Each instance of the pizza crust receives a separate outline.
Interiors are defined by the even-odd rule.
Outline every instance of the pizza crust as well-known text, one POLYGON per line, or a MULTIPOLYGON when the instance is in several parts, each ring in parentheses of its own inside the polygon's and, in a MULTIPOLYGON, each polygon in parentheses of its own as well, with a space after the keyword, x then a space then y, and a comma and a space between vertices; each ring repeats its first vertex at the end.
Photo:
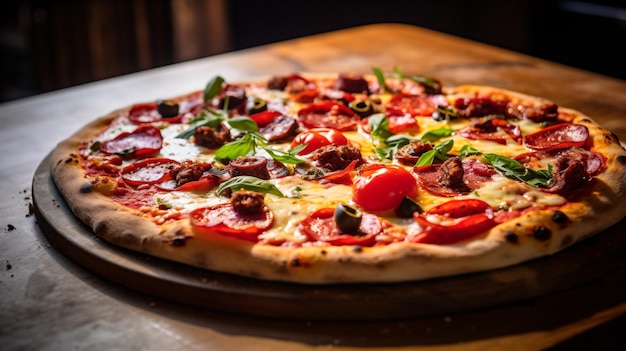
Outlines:
MULTIPOLYGON (((137 211, 121 206, 95 189, 90 180, 86 178, 77 151, 81 143, 92 138, 129 107, 115 111, 87 125, 58 145, 51 155, 52 175, 58 188, 75 215, 99 236, 116 245, 140 252, 206 269, 260 279, 313 284, 410 281, 489 270, 516 264, 555 253, 605 229, 622 219, 626 214, 626 193, 626 153, 613 136, 601 128, 590 118, 577 111, 561 108, 574 116, 573 121, 587 126, 597 148, 606 156, 607 169, 597 177, 593 193, 581 202, 569 203, 559 209, 567 216, 568 222, 559 224, 553 220, 554 210, 534 211, 495 227, 483 237, 460 244, 443 246, 402 242, 372 247, 348 246, 320 246, 291 248, 257 244, 220 235, 205 235, 194 230, 186 219, 157 224, 137 211), (537 227, 544 227, 542 236, 537 235, 537 227), (546 238, 545 229, 550 233, 546 238)), ((528 100, 537 98, 505 90, 474 86, 454 87, 455 92, 497 93, 528 100)))

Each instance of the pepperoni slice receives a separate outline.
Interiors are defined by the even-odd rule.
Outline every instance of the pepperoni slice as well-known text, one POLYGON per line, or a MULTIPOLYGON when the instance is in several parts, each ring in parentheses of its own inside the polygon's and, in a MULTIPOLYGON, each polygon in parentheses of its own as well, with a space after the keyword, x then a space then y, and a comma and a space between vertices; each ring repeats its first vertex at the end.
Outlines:
POLYGON ((258 235, 272 226, 273 222, 273 213, 267 208, 259 214, 239 214, 233 207, 231 203, 224 203, 208 207, 204 207, 193 210, 190 214, 190 222, 192 226, 208 234, 218 233, 230 237, 253 242, 258 242, 258 235))
POLYGON ((123 168, 120 173, 123 180, 129 185, 133 187, 137 187, 141 185, 150 185, 160 183, 169 179, 171 179, 170 172, 171 169, 180 164, 177 161, 166 158, 151 158, 138 161, 123 168))
POLYGON ((130 109, 128 117, 131 122, 138 125, 160 121, 166 121, 170 123, 180 123, 182 119, 182 114, 179 114, 173 117, 169 117, 165 118, 159 113, 157 107, 157 103, 146 103, 135 105, 130 109))
POLYGON ((106 154, 115 154, 125 158, 135 158, 140 159, 155 156, 160 150, 163 143, 163 138, 159 129, 152 126, 140 126, 131 133, 127 132, 122 133, 115 138, 101 143, 100 150, 106 154))
POLYGON ((353 112, 350 108, 340 103, 332 101, 324 101, 322 102, 316 102, 302 108, 298 113, 298 117, 303 126, 307 128, 332 128, 341 131, 353 131, 357 129, 357 125, 360 117, 353 112))
POLYGON ((400 116, 408 114, 412 116, 425 116, 430 117, 435 111, 437 106, 444 106, 448 105, 447 101, 442 95, 419 95, 397 94, 396 93, 385 107, 385 109, 387 116, 400 116))
POLYGON ((435 195, 445 197, 452 197, 468 193, 481 187, 483 183, 489 181, 497 172, 482 162, 471 159, 463 160, 463 182, 465 186, 461 188, 452 188, 444 187, 439 180, 439 171, 440 164, 435 164, 424 166, 414 168, 414 172, 418 175, 418 183, 421 188, 435 195))
POLYGON ((507 121, 500 119, 491 119, 487 121, 479 124, 466 127, 458 131, 458 134, 468 139, 477 140, 487 140, 499 143, 499 144, 506 145, 507 139, 507 135, 517 142, 521 139, 521 131, 519 126, 509 123, 507 121))
POLYGON ((300 223, 299 230, 306 235, 310 240, 325 242, 335 246, 348 245, 372 246, 376 243, 375 236, 383 230, 383 226, 380 220, 376 215, 365 213, 362 216, 362 220, 359 229, 359 233, 341 233, 338 228, 334 220, 334 208, 323 208, 311 214, 300 223))
POLYGON ((526 136, 523 139, 524 146, 530 149, 538 151, 548 151, 576 146, 583 146, 587 141, 589 137, 589 132, 586 126, 577 124, 566 123, 562 123, 542 129, 542 130, 526 136))

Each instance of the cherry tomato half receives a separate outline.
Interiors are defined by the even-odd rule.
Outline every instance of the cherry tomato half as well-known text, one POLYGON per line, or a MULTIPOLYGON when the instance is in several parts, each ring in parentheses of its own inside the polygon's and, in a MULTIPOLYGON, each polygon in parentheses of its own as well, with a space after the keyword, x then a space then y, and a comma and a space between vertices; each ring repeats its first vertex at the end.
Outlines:
POLYGON ((371 165, 359 171, 359 176, 353 186, 353 201, 362 208, 367 211, 383 211, 397 208, 405 196, 413 198, 417 196, 417 183, 415 178, 406 170, 398 166, 376 164, 378 165, 371 165))
POLYGON ((348 140, 341 132, 335 129, 327 128, 315 128, 299 134, 292 140, 291 149, 292 149, 300 145, 306 145, 306 147, 297 154, 300 155, 304 155, 309 154, 322 147, 328 145, 333 145, 337 146, 348 145, 348 140))

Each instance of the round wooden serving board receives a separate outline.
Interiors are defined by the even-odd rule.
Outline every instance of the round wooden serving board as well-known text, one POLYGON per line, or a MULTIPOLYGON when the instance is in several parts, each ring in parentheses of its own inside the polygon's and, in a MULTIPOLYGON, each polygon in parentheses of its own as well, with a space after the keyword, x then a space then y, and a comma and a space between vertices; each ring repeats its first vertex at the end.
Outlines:
POLYGON ((115 246, 97 237, 73 215, 58 192, 49 172, 50 160, 48 156, 39 166, 34 176, 32 190, 35 213, 42 231, 55 248, 81 266, 113 282, 144 293, 166 299, 224 312, 267 317, 302 320, 389 320, 450 314, 524 301, 565 289, 599 278, 617 269, 626 259, 626 219, 609 229, 556 255, 510 267, 481 273, 412 282, 390 284, 306 285, 258 280, 209 271, 153 257, 115 246))

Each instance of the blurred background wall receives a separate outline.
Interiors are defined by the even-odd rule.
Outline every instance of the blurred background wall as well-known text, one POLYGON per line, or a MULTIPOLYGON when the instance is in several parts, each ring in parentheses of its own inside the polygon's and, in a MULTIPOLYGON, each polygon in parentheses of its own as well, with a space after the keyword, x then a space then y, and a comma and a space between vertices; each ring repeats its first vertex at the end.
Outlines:
POLYGON ((555 0, 492 0, 474 1, 452 0, 421 1, 411 0, 319 0, 313 1, 247 0, 14 0, 3 4, 1 12, 0 43, 1 77, 0 102, 84 83, 184 61, 288 39, 371 23, 401 23, 412 24, 490 44, 626 80, 626 4, 622 1, 600 0, 577 1, 555 0))

